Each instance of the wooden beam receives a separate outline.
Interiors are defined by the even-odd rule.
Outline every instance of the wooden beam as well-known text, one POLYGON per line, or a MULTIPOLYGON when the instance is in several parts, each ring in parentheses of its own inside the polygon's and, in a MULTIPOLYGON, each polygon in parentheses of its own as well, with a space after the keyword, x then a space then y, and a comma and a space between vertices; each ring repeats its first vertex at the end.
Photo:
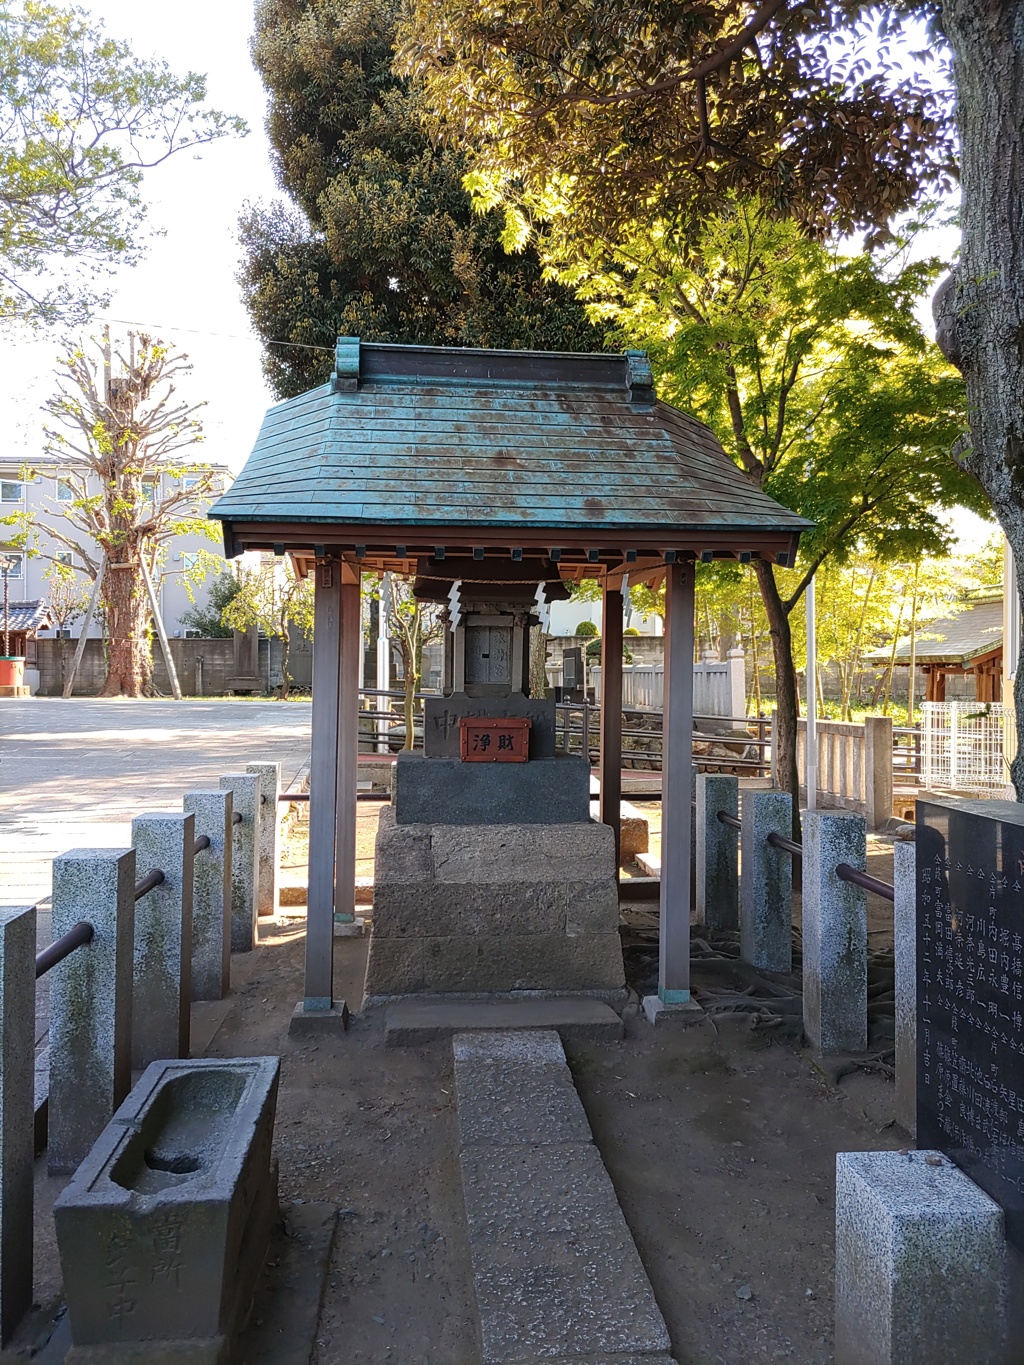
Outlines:
POLYGON ((331 1010, 333 1000, 333 926, 338 806, 340 645, 341 641, 341 574, 339 561, 327 558, 315 567, 309 842, 309 875, 305 959, 304 1010, 309 1011, 331 1010))
POLYGON ((694 565, 689 561, 672 565, 666 572, 665 667, 664 680, 659 994, 665 1005, 686 1003, 690 997, 691 816, 694 632, 694 565))
POLYGON ((612 827, 615 839, 616 869, 618 874, 621 844, 622 690, 623 597, 619 588, 609 588, 606 583, 603 598, 601 671, 600 796, 600 821, 612 827))
POLYGON ((339 656, 337 780, 337 808, 335 832, 335 865, 334 912, 343 922, 352 923, 355 918, 355 896, 358 740, 359 728, 359 661, 361 648, 360 587, 357 577, 355 582, 343 581, 340 592, 340 641, 339 656))

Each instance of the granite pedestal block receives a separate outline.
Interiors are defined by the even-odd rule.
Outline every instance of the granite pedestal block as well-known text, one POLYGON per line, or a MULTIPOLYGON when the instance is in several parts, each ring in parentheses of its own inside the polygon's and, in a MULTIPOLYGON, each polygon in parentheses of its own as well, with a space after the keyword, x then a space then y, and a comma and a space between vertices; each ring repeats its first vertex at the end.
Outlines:
POLYGON ((376 844, 374 913, 366 980, 368 1002, 414 994, 504 994, 521 991, 609 994, 617 999, 625 984, 618 925, 618 900, 613 833, 609 827, 592 823, 545 825, 507 824, 488 825, 398 824, 390 807, 381 812, 376 844))
POLYGON ((555 703, 553 699, 531 698, 520 692, 494 698, 472 697, 458 693, 451 696, 425 699, 424 751, 427 758, 458 758, 460 754, 459 723, 463 717, 524 717, 530 719, 529 756, 531 760, 554 757, 556 752, 555 741, 555 703))
POLYGON ((142 877, 151 869, 163 870, 164 880, 135 903, 133 948, 132 1067, 139 1071, 155 1060, 189 1056, 190 1032, 191 970, 194 868, 195 816, 191 813, 160 813, 137 816, 132 821, 132 842, 136 852, 136 872, 142 877))
POLYGON ((222 776, 219 784, 221 791, 230 791, 232 796, 231 911, 230 944, 231 952, 250 952, 257 944, 258 882, 259 873, 258 844, 260 813, 261 776, 251 773, 222 776))
POLYGON ((851 811, 805 811, 803 818, 802 960, 804 1030, 812 1047, 826 1055, 862 1052, 867 1048, 867 926, 865 890, 836 876, 836 867, 845 863, 861 871, 865 870, 866 830, 865 818, 851 811))
POLYGON ((1001 1208, 943 1155, 924 1151, 901 1153, 885 1151, 836 1154, 836 1238, 835 1365, 949 1365, 954 1361, 972 1365, 1005 1365, 1006 1277, 1004 1218, 1001 1208))
POLYGON ((914 840, 898 840, 894 844, 894 935, 896 1036, 895 1059, 895 1109, 897 1122, 911 1134, 916 1134, 917 1077, 917 991, 916 954, 917 921, 916 904, 916 845, 914 840))
POLYGON ((228 1359, 232 1339, 244 1323, 277 1215, 276 1171, 271 1155, 279 1069, 278 1057, 158 1062, 151 1065, 110 1122, 55 1205, 54 1215, 73 1343, 68 1365, 123 1365, 149 1358, 189 1365, 220 1365, 228 1359))
POLYGON ((720 774, 698 774, 696 780, 696 902, 697 920, 711 930, 736 930, 739 925, 739 832, 721 822, 717 817, 719 810, 738 818, 739 803, 738 780, 735 776, 720 774))
POLYGON ((792 968, 792 860, 790 854, 768 843, 769 832, 792 837, 792 803, 789 793, 778 791, 749 791, 744 794, 741 817, 741 958, 759 969, 784 973, 792 968))
POLYGON ((247 764, 246 773, 260 778, 260 794, 258 828, 258 841, 257 914, 262 917, 275 915, 278 909, 277 886, 277 871, 279 856, 280 805, 278 801, 280 786, 280 762, 255 762, 247 764))
POLYGON ((456 826, 534 824, 561 825, 589 821, 590 793, 590 765, 584 757, 563 755, 520 763, 463 762, 457 758, 429 758, 415 752, 402 752, 393 767, 393 800, 397 823, 405 825, 431 824, 456 826))
POLYGON ((5 1345, 31 1305, 33 1281, 32 1248, 34 1211, 34 1178, 33 1053, 35 1030, 35 991, 36 911, 31 907, 0 909, 0 1347, 5 1345))

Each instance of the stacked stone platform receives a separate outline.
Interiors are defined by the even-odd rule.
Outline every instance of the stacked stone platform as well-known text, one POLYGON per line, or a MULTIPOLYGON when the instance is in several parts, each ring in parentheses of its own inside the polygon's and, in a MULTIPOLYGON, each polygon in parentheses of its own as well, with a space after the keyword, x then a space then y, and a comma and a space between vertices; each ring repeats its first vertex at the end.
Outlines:
POLYGON ((524 992, 594 995, 618 1004, 624 997, 624 972, 618 928, 618 901, 613 833, 610 827, 594 823, 457 825, 396 823, 392 807, 381 811, 376 844, 374 913, 365 990, 367 1006, 410 994, 490 996, 524 992))

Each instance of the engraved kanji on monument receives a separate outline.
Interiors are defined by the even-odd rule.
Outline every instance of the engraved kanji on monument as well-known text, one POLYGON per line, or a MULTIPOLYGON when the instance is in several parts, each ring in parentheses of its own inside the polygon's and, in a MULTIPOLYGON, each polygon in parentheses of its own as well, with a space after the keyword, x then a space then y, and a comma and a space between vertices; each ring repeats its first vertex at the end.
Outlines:
POLYGON ((918 1042, 917 1145, 943 1151, 1005 1210, 1008 1238, 1024 1250, 1024 804, 998 800, 918 801, 917 806, 917 1038, 918 1042))

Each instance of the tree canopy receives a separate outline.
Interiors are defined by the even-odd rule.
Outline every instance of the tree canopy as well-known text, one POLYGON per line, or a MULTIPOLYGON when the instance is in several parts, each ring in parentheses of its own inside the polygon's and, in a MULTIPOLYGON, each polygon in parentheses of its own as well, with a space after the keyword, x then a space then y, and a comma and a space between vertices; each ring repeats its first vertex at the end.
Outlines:
POLYGON ((139 258, 146 209, 140 192, 144 172, 179 151, 247 130, 243 121, 205 107, 206 79, 197 73, 175 76, 164 63, 141 61, 80 9, 36 0, 7 0, 0 4, 0 317, 79 323, 105 298, 95 287, 96 273, 139 258))
POLYGON ((717 209, 726 193, 753 194, 818 233, 882 227, 925 189, 946 188, 954 175, 954 145, 948 83, 886 61, 890 42, 901 37, 907 18, 937 19, 935 0, 867 7, 859 0, 824 0, 814 5, 784 0, 700 0, 685 4, 656 0, 513 0, 498 5, 471 0, 411 0, 399 33, 398 69, 423 80, 436 128, 451 142, 470 149, 476 191, 484 204, 503 201, 515 210, 545 216, 552 193, 567 203, 581 237, 614 240, 638 220, 694 224, 717 209), (883 61, 867 59, 867 42, 883 61))
POLYGON ((424 129, 422 95, 390 70, 398 0, 266 0, 259 8, 252 54, 270 95, 269 129, 279 182, 291 203, 249 206, 240 224, 245 254, 239 277, 254 326, 268 344, 264 369, 277 394, 287 397, 321 383, 330 372, 335 338, 339 333, 408 343, 576 350, 601 349, 601 338, 568 288, 545 281, 535 251, 508 256, 501 246, 502 215, 475 213, 463 184, 468 162, 462 149, 435 147, 424 129))

